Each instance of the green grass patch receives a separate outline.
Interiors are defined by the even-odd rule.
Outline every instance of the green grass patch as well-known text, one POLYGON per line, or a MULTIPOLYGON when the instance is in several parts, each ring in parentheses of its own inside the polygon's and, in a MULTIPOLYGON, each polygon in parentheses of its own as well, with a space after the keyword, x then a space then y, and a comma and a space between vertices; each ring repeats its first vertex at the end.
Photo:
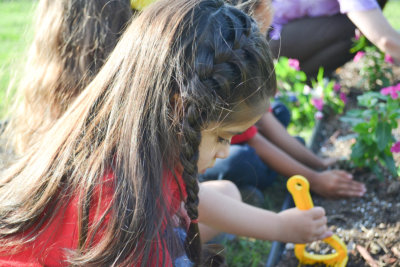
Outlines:
POLYGON ((0 120, 4 117, 6 110, 13 92, 12 87, 10 89, 10 94, 7 94, 7 90, 9 86, 10 82, 18 79, 17 73, 21 70, 26 57, 24 56, 28 45, 31 41, 33 36, 31 27, 34 7, 35 7, 38 1, 28 0, 3 1, 0 1, 0 120))
POLYGON ((223 244, 225 248, 226 258, 228 266, 243 267, 260 267, 265 266, 271 246, 271 242, 247 238, 240 237, 232 240, 224 241, 223 244))
POLYGON ((400 30, 400 1, 398 0, 392 0, 388 2, 383 11, 383 12, 385 16, 389 21, 390 23, 395 29, 400 30))

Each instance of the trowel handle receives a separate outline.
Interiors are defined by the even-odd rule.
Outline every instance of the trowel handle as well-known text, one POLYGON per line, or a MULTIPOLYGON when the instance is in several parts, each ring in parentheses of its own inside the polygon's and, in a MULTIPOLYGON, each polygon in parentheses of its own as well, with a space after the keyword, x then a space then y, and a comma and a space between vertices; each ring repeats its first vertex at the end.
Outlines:
POLYGON ((310 209, 314 207, 310 194, 309 189, 309 183, 306 178, 300 175, 295 175, 290 178, 289 179, 287 183, 287 187, 293 198, 295 203, 296 207, 301 210, 306 210, 310 209))
MULTIPOLYGON (((336 252, 332 254, 324 255, 311 254, 306 251, 306 244, 295 244, 295 255, 299 260, 300 264, 306 264, 313 265, 317 263, 323 263, 327 266, 345 267, 348 259, 347 254, 347 250, 346 246, 343 242, 338 236, 334 235, 323 240, 323 241, 331 246, 336 252)), ((309 191, 309 183, 304 177, 299 175, 295 175, 290 178, 287 183, 287 187, 289 191, 293 197, 296 207, 301 210, 307 210, 313 208, 313 203, 309 191)))

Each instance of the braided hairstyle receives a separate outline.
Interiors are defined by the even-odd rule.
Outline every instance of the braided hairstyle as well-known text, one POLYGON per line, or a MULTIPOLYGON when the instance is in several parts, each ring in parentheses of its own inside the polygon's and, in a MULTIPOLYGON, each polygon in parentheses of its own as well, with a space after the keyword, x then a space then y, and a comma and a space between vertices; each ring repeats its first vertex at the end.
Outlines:
POLYGON ((254 10, 259 6, 261 1, 265 1, 263 0, 224 0, 228 3, 232 5, 241 10, 247 14, 251 16, 253 16, 254 10))
POLYGON ((189 22, 195 26, 195 30, 191 29, 182 32, 177 48, 184 51, 177 65, 177 73, 183 73, 184 80, 176 80, 183 105, 184 113, 181 120, 182 142, 180 160, 183 166, 183 177, 188 195, 186 202, 186 208, 189 216, 192 220, 186 242, 190 258, 196 262, 202 262, 199 258, 200 243, 197 220, 198 216, 198 200, 197 162, 199 158, 199 146, 201 139, 200 131, 213 122, 225 124, 240 122, 239 118, 235 114, 246 108, 254 108, 258 105, 267 105, 268 98, 274 94, 276 87, 272 61, 265 40, 259 33, 255 23, 252 19, 240 11, 228 5, 224 5, 222 1, 211 1, 201 1, 187 18, 189 22))

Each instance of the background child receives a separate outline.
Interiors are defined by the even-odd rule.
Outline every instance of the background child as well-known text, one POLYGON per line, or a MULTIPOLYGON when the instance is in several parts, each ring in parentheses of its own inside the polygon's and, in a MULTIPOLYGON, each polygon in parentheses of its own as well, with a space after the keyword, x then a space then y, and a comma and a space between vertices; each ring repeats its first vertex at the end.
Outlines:
MULTIPOLYGON (((102 70, 54 125, 19 161, 8 169, 1 179, 0 200, 2 264, 21 262, 49 265, 161 265, 171 265, 175 259, 182 259, 183 246, 187 249, 190 260, 200 263, 200 243, 197 227, 198 184, 195 174, 211 166, 216 158, 227 156, 230 138, 236 133, 243 131, 260 118, 275 90, 273 67, 266 43, 248 16, 218 1, 160 0, 142 13, 129 27, 102 70), (186 230, 188 218, 191 222, 186 245, 182 246, 174 228, 180 227, 186 230), (187 214, 178 208, 183 200, 187 214)), ((320 207, 304 212, 294 209, 282 214, 269 213, 263 220, 272 231, 301 242, 327 237, 326 220, 320 207)))
POLYGON ((276 58, 283 56, 300 60, 301 70, 306 73, 309 78, 316 76, 320 67, 324 67, 325 74, 329 74, 355 56, 350 51, 352 45, 352 40, 355 36, 356 27, 374 44, 384 53, 389 54, 398 65, 400 61, 400 33, 392 27, 383 14, 382 10, 388 0, 331 0, 309 1, 285 0, 274 0, 273 4, 276 11, 273 21, 273 28, 269 34, 271 48, 276 58))
POLYGON ((81 92, 99 70, 110 53, 114 48, 127 23, 133 14, 129 0, 98 0, 94 1, 82 0, 40 0, 37 7, 34 39, 29 51, 24 75, 17 91, 18 103, 11 111, 7 137, 12 143, 17 153, 23 152, 46 132, 64 112, 70 104, 81 92))

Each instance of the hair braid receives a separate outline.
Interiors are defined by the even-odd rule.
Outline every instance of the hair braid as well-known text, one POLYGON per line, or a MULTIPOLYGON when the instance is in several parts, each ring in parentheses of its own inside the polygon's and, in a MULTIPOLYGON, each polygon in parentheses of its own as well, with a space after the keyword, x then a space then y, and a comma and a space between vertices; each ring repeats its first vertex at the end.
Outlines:
POLYGON ((186 107, 187 111, 184 119, 182 128, 183 138, 183 144, 180 158, 183 166, 184 167, 182 177, 186 185, 187 197, 185 204, 186 209, 191 221, 185 244, 189 258, 197 265, 199 265, 201 261, 201 244, 197 220, 198 218, 198 206, 199 200, 198 196, 199 188, 197 178, 197 163, 199 156, 199 152, 198 148, 201 140, 200 126, 195 106, 193 104, 186 107))
MULTIPOLYGON (((185 205, 191 222, 186 241, 186 247, 189 258, 197 265, 204 264, 208 257, 202 258, 201 245, 197 221, 198 215, 198 194, 199 188, 197 178, 197 164, 199 156, 199 147, 201 140, 201 131, 211 122, 227 122, 231 118, 230 114, 235 110, 239 110, 243 103, 247 105, 258 103, 273 93, 261 88, 276 88, 265 83, 266 74, 271 75, 270 67, 266 63, 270 56, 259 48, 261 43, 265 43, 262 36, 258 37, 256 23, 239 10, 229 7, 220 8, 221 2, 205 2, 201 4, 208 5, 207 8, 215 8, 219 11, 204 12, 199 21, 198 35, 194 39, 193 43, 186 43, 184 62, 193 62, 190 68, 181 70, 187 77, 186 81, 178 82, 184 110, 181 129, 183 138, 182 142, 180 158, 183 169, 182 177, 186 185, 187 197, 185 205)), ((213 261, 212 256, 208 260, 213 261)), ((217 261, 222 264, 223 260, 217 261)), ((199 9, 203 8, 200 4, 199 9)))

